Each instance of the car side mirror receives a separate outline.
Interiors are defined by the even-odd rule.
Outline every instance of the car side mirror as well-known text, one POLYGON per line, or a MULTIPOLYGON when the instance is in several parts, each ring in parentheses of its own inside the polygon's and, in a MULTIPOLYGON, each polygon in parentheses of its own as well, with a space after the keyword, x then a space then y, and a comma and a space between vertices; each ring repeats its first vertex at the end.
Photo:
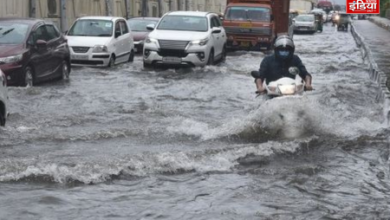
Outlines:
POLYGON ((214 34, 221 33, 222 32, 221 28, 215 27, 212 28, 212 33, 214 34))
POLYGON ((115 31, 115 38, 119 38, 117 37, 121 36, 121 32, 119 31, 115 31))
POLYGON ((37 39, 36 44, 38 50, 43 50, 47 48, 47 41, 43 40, 38 40, 37 39))
POLYGON ((150 31, 153 31, 155 28, 155 24, 150 24, 146 26, 146 29, 150 31))
POLYGON ((253 78, 259 78, 259 71, 251 71, 251 74, 253 78))

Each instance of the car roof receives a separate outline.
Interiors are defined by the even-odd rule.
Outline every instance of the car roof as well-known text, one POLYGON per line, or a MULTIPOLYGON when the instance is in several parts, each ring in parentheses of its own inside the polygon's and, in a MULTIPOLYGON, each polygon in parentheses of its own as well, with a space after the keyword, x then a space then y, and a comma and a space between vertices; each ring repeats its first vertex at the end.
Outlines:
POLYGON ((120 19, 125 19, 121 17, 105 16, 83 16, 85 17, 80 17, 79 20, 106 20, 110 21, 120 19))
POLYGON ((161 19, 157 17, 134 17, 127 20, 152 20, 157 21, 161 19))
POLYGON ((14 22, 26 24, 31 26, 41 22, 47 24, 53 24, 53 22, 49 21, 41 20, 43 19, 28 18, 10 17, 6 17, 8 18, 0 18, 0 22, 14 22))
POLYGON ((170 15, 174 15, 189 16, 195 16, 204 17, 208 15, 209 14, 215 14, 215 13, 199 11, 173 11, 175 12, 171 12, 167 13, 170 15))

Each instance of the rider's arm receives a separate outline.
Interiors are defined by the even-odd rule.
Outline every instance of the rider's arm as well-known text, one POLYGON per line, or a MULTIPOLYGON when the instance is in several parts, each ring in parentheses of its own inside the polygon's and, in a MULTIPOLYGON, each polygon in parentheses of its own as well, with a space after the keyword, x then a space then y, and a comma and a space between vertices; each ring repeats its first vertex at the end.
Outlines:
POLYGON ((258 77, 256 77, 255 81, 258 93, 259 92, 263 92, 265 91, 265 87, 263 85, 264 80, 267 78, 268 68, 268 62, 269 62, 267 57, 263 59, 260 65, 260 67, 258 77))
POLYGON ((299 74, 301 78, 305 81, 305 86, 306 84, 307 89, 311 90, 312 78, 311 74, 306 70, 306 68, 299 57, 297 56, 295 57, 296 61, 296 64, 299 70, 299 74))

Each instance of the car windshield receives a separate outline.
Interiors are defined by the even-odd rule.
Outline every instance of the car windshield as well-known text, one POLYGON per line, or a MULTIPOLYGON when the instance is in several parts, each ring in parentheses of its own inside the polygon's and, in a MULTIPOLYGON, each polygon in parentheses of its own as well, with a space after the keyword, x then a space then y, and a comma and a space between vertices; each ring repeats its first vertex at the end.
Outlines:
POLYGON ((208 31, 208 24, 207 19, 206 17, 194 16, 186 16, 172 15, 168 15, 163 17, 157 28, 157 29, 162 30, 168 30, 189 31, 193 31, 204 32, 208 31))
POLYGON ((156 25, 157 23, 157 21, 155 20, 146 20, 134 19, 130 19, 129 21, 128 19, 128 24, 131 30, 131 31, 138 32, 145 32, 147 31, 146 26, 150 24, 152 24, 156 25))
POLYGON ((27 33, 30 27, 26 24, 22 24, 3 22, 5 23, 0 23, 0 44, 19 44, 23 43, 26 38, 27 33))
POLYGON ((113 23, 112 21, 104 20, 79 20, 73 25, 68 33, 69 36, 85 36, 104 37, 108 37, 112 36, 113 32, 113 23))
POLYGON ((304 16, 300 15, 302 16, 298 16, 294 19, 297 21, 309 22, 314 21, 314 16, 304 16))
POLYGON ((226 15, 225 19, 230 20, 242 20, 261 21, 270 21, 270 10, 269 8, 257 7, 229 7, 228 11, 226 15))

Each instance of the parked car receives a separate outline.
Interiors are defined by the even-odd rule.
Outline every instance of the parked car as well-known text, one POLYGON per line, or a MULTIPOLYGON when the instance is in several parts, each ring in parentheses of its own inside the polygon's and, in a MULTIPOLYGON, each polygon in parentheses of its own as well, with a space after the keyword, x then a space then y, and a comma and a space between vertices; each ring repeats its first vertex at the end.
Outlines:
POLYGON ((70 53, 66 40, 53 23, 37 19, 32 19, 0 18, 0 69, 3 71, 7 78, 8 85, 33 86, 35 83, 56 78, 69 78, 70 69, 70 53))
POLYGON ((147 29, 147 25, 152 24, 156 25, 160 19, 161 18, 151 17, 135 17, 137 18, 132 18, 128 20, 127 21, 129 27, 132 33, 134 42, 134 47, 135 52, 141 52, 142 54, 144 41, 148 35, 148 34, 152 31, 147 29))
POLYGON ((88 16, 77 19, 73 24, 67 33, 68 43, 71 49, 71 64, 79 66, 105 66, 110 67, 116 64, 133 61, 135 52, 134 47, 133 38, 126 22, 125 18, 117 17, 102 16, 92 17, 88 16))
POLYGON ((7 82, 5 74, 0 70, 0 126, 5 126, 6 121, 8 114, 8 99, 7 86, 7 82))
POLYGON ((224 60, 226 56, 226 50, 225 48, 227 39, 225 31, 217 14, 208 12, 177 11, 166 13, 156 25, 148 25, 148 29, 153 30, 145 41, 143 55, 144 67, 149 67, 156 64, 182 65, 199 66, 212 65, 218 60, 224 60))
POLYGON ((314 14, 301 14, 294 18, 294 32, 309 32, 315 34, 313 33, 317 32, 317 23, 314 14))

